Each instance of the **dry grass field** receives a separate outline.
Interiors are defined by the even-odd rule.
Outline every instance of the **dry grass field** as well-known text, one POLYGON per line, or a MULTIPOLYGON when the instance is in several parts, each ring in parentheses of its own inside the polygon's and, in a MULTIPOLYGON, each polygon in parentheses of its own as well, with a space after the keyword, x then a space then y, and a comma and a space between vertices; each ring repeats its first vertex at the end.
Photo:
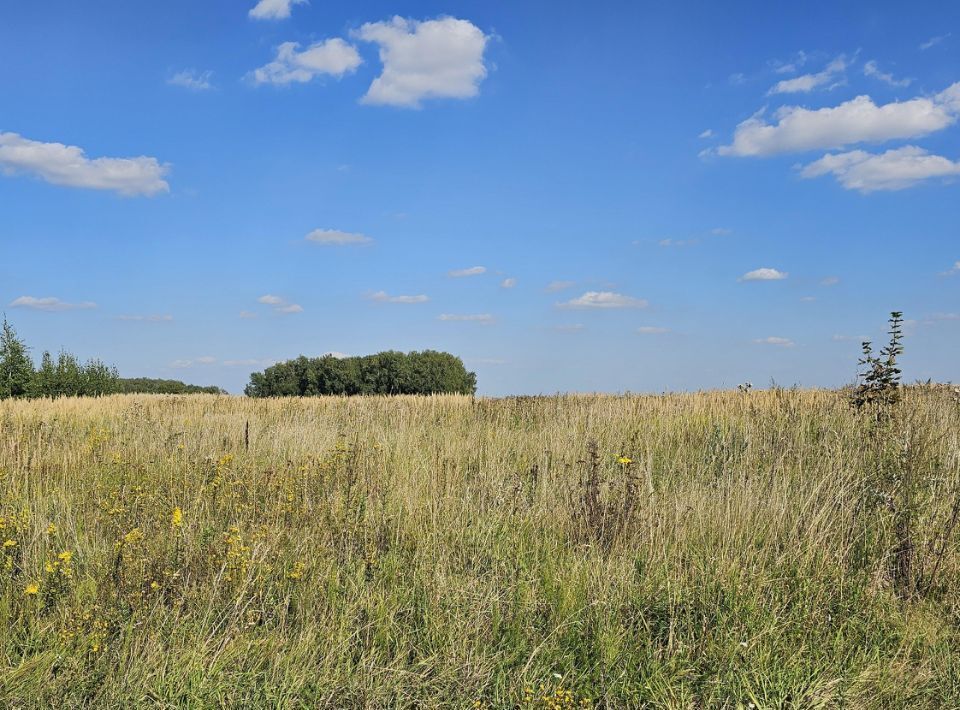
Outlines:
POLYGON ((208 396, 140 396, 0 402, 0 653, 0 705, 7 707, 669 707, 960 707, 960 549, 952 519, 960 473, 960 403, 949 389, 910 388, 883 437, 836 392, 782 390, 658 396, 575 396, 486 400, 459 396, 261 400, 208 396), (897 564, 910 558, 909 586, 897 585, 897 564), (903 504, 909 506, 909 551, 902 549, 903 504))

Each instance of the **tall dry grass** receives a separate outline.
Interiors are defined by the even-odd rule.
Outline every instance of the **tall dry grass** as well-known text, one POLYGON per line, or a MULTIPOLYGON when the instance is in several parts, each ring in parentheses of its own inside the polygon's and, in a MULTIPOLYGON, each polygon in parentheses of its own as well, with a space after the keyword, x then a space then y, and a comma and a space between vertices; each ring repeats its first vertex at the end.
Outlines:
POLYGON ((944 535, 960 479, 960 406, 946 390, 910 389, 904 401, 904 443, 881 447, 839 393, 820 391, 717 392, 650 397, 575 396, 489 400, 454 396, 264 400, 206 396, 139 396, 0 402, 0 474, 3 568, 0 572, 0 703, 13 707, 209 707, 574 707, 960 707, 960 556, 956 535, 944 535), (922 592, 906 598, 895 589, 889 569, 896 538, 876 472, 890 449, 917 472, 918 516, 914 534, 922 592))

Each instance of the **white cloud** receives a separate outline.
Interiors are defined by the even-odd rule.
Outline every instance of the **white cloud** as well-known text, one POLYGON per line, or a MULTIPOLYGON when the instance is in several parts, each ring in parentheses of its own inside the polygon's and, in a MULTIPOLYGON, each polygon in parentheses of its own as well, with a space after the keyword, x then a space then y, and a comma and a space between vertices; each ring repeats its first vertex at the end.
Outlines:
POLYGON ((199 365, 211 365, 216 363, 217 359, 212 356, 202 356, 194 359, 178 359, 170 363, 170 368, 183 369, 190 368, 199 365))
POLYGON ((797 52, 797 53, 793 59, 787 62, 782 62, 776 61, 772 62, 774 72, 778 74, 783 74, 792 73, 796 71, 805 64, 808 58, 805 52, 801 50, 797 52))
POLYGON ((345 359, 351 356, 343 352, 335 351, 329 351, 324 354, 325 358, 327 356, 333 357, 339 359, 345 359))
POLYGON ((423 294, 415 295, 401 295, 391 296, 384 291, 378 291, 369 296, 370 300, 387 303, 411 304, 422 303, 429 301, 429 297, 423 294))
POLYGON ((169 191, 169 185, 163 178, 169 171, 169 165, 159 163, 155 158, 143 156, 130 158, 102 158, 88 159, 81 148, 57 143, 46 143, 27 139, 15 133, 0 132, 0 172, 9 174, 23 172, 36 175, 50 183, 64 186, 115 191, 123 196, 150 195, 169 191))
POLYGON ((196 362, 200 364, 212 364, 216 362, 216 358, 212 356, 201 356, 196 359, 196 362))
POLYGON ((298 304, 289 302, 285 299, 279 296, 268 294, 257 298, 258 302, 267 305, 271 306, 276 313, 285 314, 301 313, 304 309, 298 304))
POLYGON ((573 287, 577 283, 569 280, 557 280, 551 282, 546 286, 545 291, 549 293, 561 291, 573 287))
POLYGON ((505 289, 510 289, 516 286, 517 282, 517 279, 513 277, 509 277, 502 280, 500 286, 505 289))
POLYGON ((767 267, 763 267, 748 272, 738 279, 743 282, 756 281, 769 281, 782 280, 788 278, 788 273, 780 271, 776 269, 767 267))
POLYGON ((836 276, 829 276, 821 279, 820 284, 822 286, 828 287, 836 285, 840 283, 841 279, 836 276))
POLYGON ((259 0, 255 7, 250 10, 248 14, 251 18, 258 19, 285 19, 289 17, 291 13, 291 6, 298 4, 306 4, 308 0, 259 0))
POLYGON ((666 238, 658 241, 658 245, 662 247, 683 247, 695 245, 699 243, 699 239, 680 239, 666 238))
POLYGON ((483 266, 476 266, 467 268, 449 271, 448 276, 456 278, 466 277, 484 274, 488 270, 483 266))
POLYGON ((803 178, 813 178, 831 173, 845 189, 857 190, 863 193, 900 190, 911 187, 925 180, 960 175, 960 162, 955 162, 941 156, 930 154, 925 150, 916 146, 903 146, 878 155, 859 150, 837 154, 828 154, 816 161, 805 166, 800 173, 803 178))
POLYGON ((960 261, 956 261, 951 268, 942 274, 946 276, 952 276, 960 274, 960 261))
POLYGON ((718 227, 710 230, 710 234, 717 236, 727 236, 733 233, 733 230, 729 228, 718 227))
POLYGON ((238 316, 243 319, 253 319, 257 317, 257 314, 251 311, 241 310, 238 316))
POLYGON ((179 359, 171 362, 169 367, 179 369, 191 367, 193 365, 193 361, 184 359, 179 359))
POLYGON ((77 303, 69 303, 55 297, 45 297, 21 296, 12 301, 9 305, 15 308, 26 308, 34 310, 47 311, 53 312, 57 311, 80 310, 91 309, 96 308, 96 303, 88 301, 77 303))
POLYGON ((960 81, 933 97, 918 97, 907 101, 876 105, 869 96, 859 96, 837 106, 812 110, 796 106, 783 107, 775 113, 776 124, 767 123, 761 116, 756 115, 739 124, 735 131, 733 144, 716 149, 717 154, 727 156, 767 156, 783 153, 835 148, 859 142, 877 142, 922 136, 941 130, 955 123, 960 109, 960 81))
POLYGON ((913 80, 909 78, 900 79, 896 79, 891 73, 887 73, 880 71, 876 61, 870 60, 864 64, 864 75, 873 77, 893 87, 906 87, 911 84, 913 80))
POLYGON ((765 344, 783 347, 792 347, 796 344, 788 338, 773 336, 768 337, 754 340, 755 343, 761 344, 765 344))
POLYGON ((668 328, 663 327, 649 326, 642 326, 637 329, 637 333, 646 335, 657 334, 664 334, 670 332, 668 328))
POLYGON ((848 68, 848 62, 844 56, 840 56, 829 63, 823 71, 815 74, 808 74, 786 80, 782 80, 768 91, 769 95, 788 93, 807 93, 816 88, 829 84, 835 87, 836 79, 848 68))
POLYGON ((714 131, 711 129, 706 129, 697 136, 702 139, 709 139, 715 135, 714 131))
POLYGON ((318 76, 327 75, 340 78, 345 74, 355 71, 362 63, 362 59, 354 46, 339 38, 332 38, 311 45, 303 51, 298 51, 299 42, 286 42, 279 45, 275 60, 253 71, 250 75, 256 84, 266 84, 283 85, 295 82, 306 83, 318 76))
POLYGON ((470 98, 479 94, 479 84, 487 74, 483 56, 489 37, 469 21, 448 17, 425 21, 418 21, 395 17, 391 21, 364 24, 355 34, 360 39, 378 44, 383 71, 371 84, 362 101, 368 104, 380 104, 419 109, 422 99, 437 98, 470 98))
POLYGON ((559 305, 563 307, 574 308, 644 308, 649 305, 646 300, 607 291, 602 292, 588 291, 581 296, 559 305))
POLYGON ((490 314, 449 314, 445 313, 438 316, 438 320, 456 322, 476 322, 485 325, 493 324, 495 318, 490 314))
POLYGON ((374 241, 372 238, 360 233, 352 233, 338 230, 328 229, 316 229, 307 234, 305 239, 315 244, 336 246, 369 244, 374 241))
POLYGON ((167 84, 181 87, 196 91, 206 91, 212 89, 211 79, 213 72, 208 70, 201 72, 194 69, 185 69, 173 75, 167 80, 167 84))
POLYGON ((117 320, 126 321, 149 322, 171 322, 174 320, 172 315, 159 315, 120 315, 116 317, 117 320))
POLYGON ((919 49, 924 51, 929 49, 939 44, 948 38, 952 36, 952 33, 948 33, 940 36, 935 36, 924 42, 919 45, 919 49))

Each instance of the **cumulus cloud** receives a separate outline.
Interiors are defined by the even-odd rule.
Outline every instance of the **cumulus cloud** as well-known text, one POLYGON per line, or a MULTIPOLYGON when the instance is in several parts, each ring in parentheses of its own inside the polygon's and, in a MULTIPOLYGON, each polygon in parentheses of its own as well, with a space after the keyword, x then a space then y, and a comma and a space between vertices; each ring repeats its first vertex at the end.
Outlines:
POLYGON ((48 143, 31 140, 10 132, 0 132, 0 171, 6 174, 21 173, 33 174, 50 183, 64 186, 113 191, 125 196, 150 195, 169 191, 169 185, 163 178, 169 171, 169 165, 160 163, 153 157, 114 158, 104 157, 89 159, 81 148, 52 142, 48 143))
POLYGON ((55 297, 37 297, 26 295, 17 298, 10 303, 10 307, 17 308, 26 308, 34 310, 54 312, 58 311, 81 310, 96 308, 96 303, 88 301, 76 303, 69 303, 55 297))
POLYGON ((374 301, 386 303, 412 304, 423 303, 429 301, 429 296, 423 294, 415 295, 398 295, 392 296, 384 291, 379 291, 369 295, 369 299, 374 301))
POLYGON ((943 129, 955 123, 960 110, 960 81, 932 97, 919 97, 905 101, 876 105, 869 96, 859 96, 837 106, 812 110, 796 106, 783 107, 775 113, 775 123, 768 123, 758 114, 737 125, 732 144, 717 148, 715 153, 725 156, 766 156, 784 153, 836 148, 859 142, 879 142, 923 136, 943 129))
POLYGON ((637 333, 646 335, 659 334, 664 334, 669 332, 669 329, 664 327, 650 326, 642 326, 637 329, 637 333))
POLYGON ((510 289, 516 286, 517 282, 517 279, 513 277, 509 277, 502 280, 500 286, 505 289, 510 289))
POLYGON ((423 99, 438 98, 470 99, 479 93, 479 84, 487 74, 484 58, 484 53, 489 37, 469 21, 448 17, 425 21, 418 21, 395 17, 389 21, 364 24, 355 34, 359 39, 379 44, 379 55, 383 65, 382 73, 374 79, 362 100, 366 104, 390 105, 409 108, 419 108, 423 99))
POLYGON ((266 294, 257 299, 259 303, 270 306, 276 313, 285 314, 290 314, 303 312, 303 308, 298 304, 289 302, 285 298, 271 294, 266 294))
POLYGON ((484 274, 488 270, 483 266, 476 266, 467 268, 449 271, 448 276, 455 278, 460 278, 484 274))
POLYGON ((308 0, 260 0, 248 13, 251 18, 258 19, 285 19, 290 16, 292 6, 299 4, 306 4, 308 0))
POLYGON ((338 78, 357 69, 363 61, 355 47, 340 38, 333 38, 312 44, 303 51, 298 51, 299 42, 286 42, 279 45, 275 59, 266 65, 253 71, 251 77, 255 84, 285 85, 295 82, 303 83, 308 82, 318 76, 326 75, 338 78))
POLYGON ((354 233, 330 229, 315 229, 306 235, 305 239, 315 244, 335 246, 356 245, 369 244, 373 242, 372 238, 360 233, 354 233))
POLYGON ((948 178, 960 174, 960 163, 928 152, 916 146, 904 146, 878 154, 858 150, 837 154, 828 154, 804 167, 800 173, 803 178, 814 178, 831 173, 845 189, 868 193, 876 191, 894 191, 911 187, 923 181, 935 178, 948 178))
POLYGON ((608 291, 601 292, 589 291, 578 297, 558 305, 570 308, 601 308, 605 309, 618 308, 644 308, 648 306, 648 301, 608 291))
POLYGON ((453 322, 475 322, 485 326, 494 323, 494 317, 490 314, 453 314, 445 313, 438 316, 438 320, 453 322))
POLYGON ((172 315, 165 314, 149 315, 134 315, 129 314, 125 315, 120 315, 116 317, 117 320, 126 321, 149 322, 171 322, 174 320, 172 315))
POLYGON ((780 271, 776 269, 767 267, 763 267, 748 272, 738 279, 743 282, 758 281, 769 281, 782 280, 788 278, 788 273, 780 271))
POLYGON ((780 81, 769 90, 768 95, 791 93, 807 93, 816 88, 829 84, 831 88, 838 84, 838 77, 848 68, 848 61, 844 56, 840 56, 829 63, 823 71, 813 74, 808 74, 780 81))
POLYGON ((211 81, 213 72, 208 70, 201 72, 194 69, 187 69, 176 73, 167 80, 167 84, 178 86, 195 91, 206 91, 213 88, 211 81))
POLYGON ((900 88, 909 86, 912 82, 911 78, 896 79, 891 73, 881 72, 876 61, 870 60, 864 64, 864 74, 877 79, 891 86, 900 88))
POLYGON ((765 338, 761 338, 754 340, 754 343, 772 345, 782 347, 792 347, 795 345, 794 341, 787 338, 775 336, 770 336, 765 338))

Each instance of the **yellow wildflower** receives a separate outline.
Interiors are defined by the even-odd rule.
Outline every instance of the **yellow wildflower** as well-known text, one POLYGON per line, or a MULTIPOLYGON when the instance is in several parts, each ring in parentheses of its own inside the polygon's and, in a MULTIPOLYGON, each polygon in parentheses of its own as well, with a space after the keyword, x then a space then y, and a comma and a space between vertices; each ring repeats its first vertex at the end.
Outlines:
POLYGON ((183 516, 182 511, 180 507, 175 507, 172 512, 171 519, 171 527, 174 529, 178 529, 182 527, 183 521, 183 516))
POLYGON ((58 556, 58 559, 67 564, 71 563, 73 552, 68 550, 68 551, 61 552, 58 556))
POLYGON ((3 544, 4 549, 5 548, 9 548, 14 547, 18 544, 15 540, 11 539, 6 539, 3 544))
POLYGON ((617 460, 618 463, 625 466, 633 463, 632 459, 626 456, 620 456, 617 460))
POLYGON ((39 585, 36 583, 29 583, 25 588, 24 593, 29 596, 37 595, 39 591, 39 585))
POLYGON ((46 530, 47 534, 52 535, 56 533, 57 532, 57 528, 55 524, 51 523, 52 524, 49 524, 46 530))

